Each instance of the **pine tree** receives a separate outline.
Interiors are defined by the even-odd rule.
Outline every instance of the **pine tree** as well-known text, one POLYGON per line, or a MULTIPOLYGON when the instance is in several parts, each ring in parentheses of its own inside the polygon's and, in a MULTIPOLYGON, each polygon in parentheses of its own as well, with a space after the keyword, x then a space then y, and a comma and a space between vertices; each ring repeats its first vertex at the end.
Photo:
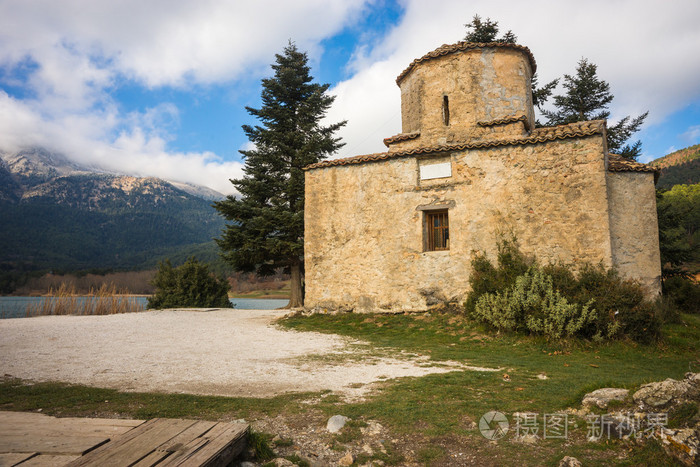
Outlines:
MULTIPOLYGON (((554 105, 557 109, 552 111, 543 110, 542 114, 548 119, 547 125, 560 125, 589 120, 608 119, 610 115, 608 108, 614 97, 611 93, 609 84, 597 77, 597 66, 582 58, 578 63, 575 76, 565 75, 563 85, 566 91, 563 95, 554 96, 554 105)), ((633 160, 641 154, 641 142, 639 141, 631 145, 625 143, 638 130, 649 113, 645 113, 635 118, 628 116, 608 128, 608 151, 618 154, 633 160)))
MULTIPOLYGON (((464 41, 479 43, 493 43, 491 42, 513 44, 517 44, 517 36, 509 29, 502 37, 498 38, 499 26, 497 21, 491 21, 489 17, 484 20, 478 15, 474 15, 471 23, 464 24, 469 31, 464 37, 464 41)), ((533 104, 539 108, 543 105, 553 92, 558 83, 558 79, 550 82, 538 89, 537 82, 538 78, 536 72, 532 76, 531 84, 533 104)))
POLYGON ((236 270, 256 273, 263 276, 273 274, 276 269, 283 268, 291 273, 291 297, 288 307, 303 306, 302 280, 304 249, 304 167, 324 159, 344 145, 333 134, 347 122, 342 122, 322 127, 320 123, 335 98, 326 94, 329 84, 313 84, 307 55, 290 42, 282 54, 276 54, 273 77, 262 80, 262 105, 260 109, 245 107, 248 112, 262 123, 255 126, 244 125, 243 130, 255 149, 239 151, 245 157, 244 178, 231 180, 241 197, 229 196, 224 200, 215 203, 214 207, 229 221, 221 238, 217 240, 223 256, 236 270))

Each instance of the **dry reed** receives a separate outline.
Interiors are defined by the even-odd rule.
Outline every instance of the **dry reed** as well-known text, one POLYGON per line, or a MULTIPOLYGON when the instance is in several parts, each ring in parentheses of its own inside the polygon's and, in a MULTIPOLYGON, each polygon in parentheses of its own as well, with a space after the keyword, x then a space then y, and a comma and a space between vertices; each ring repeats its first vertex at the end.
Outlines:
POLYGON ((137 301, 135 297, 122 294, 117 290, 114 284, 108 285, 104 284, 98 289, 92 288, 86 296, 77 294, 74 285, 69 286, 62 282, 58 289, 50 289, 48 295, 41 302, 28 304, 24 316, 67 315, 102 315, 135 312, 144 311, 145 307, 137 301))

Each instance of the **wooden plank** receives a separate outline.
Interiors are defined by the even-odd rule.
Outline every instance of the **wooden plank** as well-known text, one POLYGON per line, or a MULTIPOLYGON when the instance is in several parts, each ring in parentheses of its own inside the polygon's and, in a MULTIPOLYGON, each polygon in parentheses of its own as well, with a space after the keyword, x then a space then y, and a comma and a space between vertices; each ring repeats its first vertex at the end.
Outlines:
POLYGON ((68 463, 79 457, 79 455, 60 455, 49 454, 45 455, 39 455, 32 458, 26 461, 21 463, 18 467, 50 467, 63 466, 68 463))
POLYGON ((205 421, 197 421, 197 422, 172 439, 160 446, 159 449, 170 452, 176 452, 180 447, 189 443, 193 440, 204 436, 218 424, 217 422, 205 421))
POLYGON ((168 419, 155 419, 129 431, 123 436, 85 455, 69 464, 71 467, 88 465, 105 466, 117 466, 130 465, 139 461, 147 456, 159 447, 197 422, 190 420, 168 419))
POLYGON ((184 456, 180 456, 176 459, 166 459, 163 466, 187 465, 200 466, 227 466, 246 446, 249 426, 245 424, 235 423, 219 423, 203 436, 209 442, 196 450, 192 450, 190 455, 184 456))
MULTIPOLYGON (((178 450, 174 452, 167 452, 171 455, 162 461, 158 466, 159 467, 177 466, 188 460, 191 456, 210 442, 207 438, 197 438, 184 445, 180 445, 178 450)), ((192 466, 196 464, 188 464, 192 466)), ((152 467, 152 465, 147 467, 152 467)))
POLYGON ((29 431, 27 432, 23 431, 9 436, 0 435, 0 452, 11 453, 34 452, 45 454, 73 454, 80 455, 90 451, 94 448, 103 444, 111 439, 107 436, 95 436, 73 435, 72 433, 58 434, 49 434, 40 431, 34 432, 29 431))
POLYGON ((38 452, 44 454, 82 454, 104 443, 110 439, 144 422, 140 420, 70 418, 61 419, 37 413, 19 412, 0 412, 0 452, 38 452))
POLYGON ((0 467, 8 467, 13 466, 19 463, 32 457, 37 455, 37 453, 28 452, 30 453, 0 453, 0 467))
POLYGON ((149 467, 157 464, 170 456, 174 453, 180 454, 184 448, 194 441, 199 440, 203 440, 206 444, 207 440, 200 438, 218 423, 215 422, 203 421, 198 421, 170 440, 160 446, 150 454, 134 465, 134 467, 149 467))

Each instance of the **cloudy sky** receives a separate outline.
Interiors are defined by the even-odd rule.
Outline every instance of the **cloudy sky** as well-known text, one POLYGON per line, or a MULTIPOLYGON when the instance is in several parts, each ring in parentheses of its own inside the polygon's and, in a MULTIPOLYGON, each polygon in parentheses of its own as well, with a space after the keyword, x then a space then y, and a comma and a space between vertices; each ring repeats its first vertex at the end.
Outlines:
POLYGON ((337 96, 327 121, 349 120, 341 135, 347 144, 336 157, 383 151, 382 139, 400 132, 399 91, 393 80, 412 60, 445 43, 458 42, 465 34, 464 25, 476 14, 498 21, 503 32, 509 29, 535 54, 541 83, 573 72, 582 57, 598 65, 598 76, 610 83, 614 97, 611 120, 651 111, 642 132, 644 162, 700 141, 700 3, 696 0, 589 0, 585 1, 423 0, 0 0, 0 149, 11 151, 36 144, 63 153, 79 162, 119 172, 202 184, 228 194, 233 191, 229 179, 242 175, 240 150, 247 142, 240 125, 258 123, 244 111, 244 105, 259 107, 260 79, 271 75, 270 64, 290 39, 309 54, 313 75, 337 96))

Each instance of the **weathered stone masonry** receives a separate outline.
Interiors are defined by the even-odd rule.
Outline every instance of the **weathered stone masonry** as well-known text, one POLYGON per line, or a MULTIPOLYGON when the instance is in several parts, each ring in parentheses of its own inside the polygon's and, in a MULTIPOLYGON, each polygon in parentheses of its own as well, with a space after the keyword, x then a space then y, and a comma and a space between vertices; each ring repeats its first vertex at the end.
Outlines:
POLYGON ((413 62, 397 79, 402 95, 402 133, 385 140, 388 152, 322 162, 306 168, 305 240, 306 308, 321 310, 388 311, 421 311, 446 300, 462 301, 469 289, 470 262, 475 252, 482 251, 495 258, 497 237, 514 234, 523 250, 543 261, 592 262, 616 267, 624 277, 639 279, 651 296, 659 293, 660 266, 653 169, 645 165, 627 161, 607 153, 605 121, 593 121, 535 130, 530 83, 536 64, 528 48, 516 45, 460 43, 440 48, 413 62), (437 237, 432 229, 434 213, 446 213, 449 220, 448 238, 437 237), (434 252, 427 238, 436 239, 441 248, 434 252))

